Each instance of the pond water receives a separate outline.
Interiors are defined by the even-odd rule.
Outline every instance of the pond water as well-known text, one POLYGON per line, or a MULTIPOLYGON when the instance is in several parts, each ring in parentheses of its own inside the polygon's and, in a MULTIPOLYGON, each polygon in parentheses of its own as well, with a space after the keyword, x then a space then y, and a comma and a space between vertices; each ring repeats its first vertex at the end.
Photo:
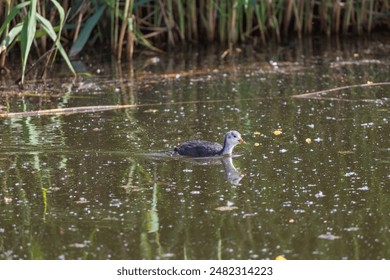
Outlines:
POLYGON ((390 85, 374 83, 389 82, 390 63, 388 42, 367 42, 341 43, 323 42, 312 45, 282 47, 260 51, 243 48, 233 56, 221 59, 219 51, 193 52, 136 61, 133 67, 99 59, 94 62, 77 62, 90 74, 74 82, 66 76, 51 77, 42 88, 25 90, 20 94, 7 91, 4 80, 0 100, 3 111, 14 112, 102 105, 137 104, 132 108, 82 113, 0 118, 0 259, 273 259, 281 255, 288 259, 390 259, 390 144, 389 107, 390 85), (235 148, 233 158, 191 159, 166 153, 185 140, 197 138, 222 143, 225 132, 235 129, 241 133, 246 143, 235 148), (302 94, 340 87, 349 85, 367 85, 307 95, 302 94))

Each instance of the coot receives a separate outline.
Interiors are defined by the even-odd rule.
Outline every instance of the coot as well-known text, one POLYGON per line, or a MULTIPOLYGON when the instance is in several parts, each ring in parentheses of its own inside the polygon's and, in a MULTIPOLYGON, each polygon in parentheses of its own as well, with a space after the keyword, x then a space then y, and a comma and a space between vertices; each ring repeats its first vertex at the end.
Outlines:
POLYGON ((234 131, 230 131, 226 133, 224 138, 224 142, 223 146, 218 143, 196 140, 189 141, 182 144, 174 149, 175 152, 181 155, 189 156, 194 157, 206 157, 226 155, 231 155, 234 147, 238 144, 242 144, 245 143, 241 136, 240 132, 234 131))

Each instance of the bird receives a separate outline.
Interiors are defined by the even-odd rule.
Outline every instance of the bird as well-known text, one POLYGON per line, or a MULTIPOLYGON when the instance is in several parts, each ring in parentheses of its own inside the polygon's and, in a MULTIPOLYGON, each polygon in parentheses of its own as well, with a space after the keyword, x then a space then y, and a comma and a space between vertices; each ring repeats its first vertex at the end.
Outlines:
POLYGON ((246 142, 242 138, 240 132, 232 130, 225 134, 223 146, 218 143, 199 140, 193 140, 185 142, 180 145, 174 149, 174 153, 179 153, 177 154, 187 156, 194 157, 204 157, 223 156, 227 156, 231 155, 234 147, 238 144, 243 144, 246 142))

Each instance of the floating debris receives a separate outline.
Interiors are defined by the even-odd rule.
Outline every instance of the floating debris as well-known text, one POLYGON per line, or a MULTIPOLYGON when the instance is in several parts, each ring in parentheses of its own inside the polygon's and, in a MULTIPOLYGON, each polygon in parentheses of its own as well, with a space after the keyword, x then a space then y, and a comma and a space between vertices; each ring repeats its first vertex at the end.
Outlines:
POLYGON ((91 202, 86 199, 87 198, 82 197, 77 201, 74 202, 77 204, 85 204, 91 202))
POLYGON ((80 248, 84 248, 88 246, 88 244, 84 243, 72 243, 74 244, 70 244, 69 247, 77 248, 82 249, 80 248))
POLYGON ((344 230, 349 232, 353 231, 357 231, 361 229, 358 227, 350 227, 348 228, 344 228, 344 230))
POLYGON ((332 234, 328 232, 326 234, 322 234, 318 236, 318 238, 323 239, 330 240, 334 240, 339 239, 342 237, 335 235, 332 234))
POLYGON ((155 113, 159 111, 158 109, 148 109, 142 112, 146 113, 155 113))
POLYGON ((346 177, 350 177, 355 176, 358 174, 355 172, 348 172, 343 175, 346 177))
POLYGON ((143 189, 138 186, 134 185, 121 185, 123 186, 118 186, 123 189, 127 192, 137 192, 143 190, 143 189))
POLYGON ((350 154, 354 154, 354 151, 348 150, 346 151, 338 151, 338 153, 343 155, 350 154))
POLYGON ((221 211, 230 211, 238 209, 238 207, 236 206, 222 206, 215 208, 216 210, 221 211))
POLYGON ((316 199, 317 198, 320 198, 325 197, 325 196, 322 191, 319 191, 319 192, 315 194, 316 199))

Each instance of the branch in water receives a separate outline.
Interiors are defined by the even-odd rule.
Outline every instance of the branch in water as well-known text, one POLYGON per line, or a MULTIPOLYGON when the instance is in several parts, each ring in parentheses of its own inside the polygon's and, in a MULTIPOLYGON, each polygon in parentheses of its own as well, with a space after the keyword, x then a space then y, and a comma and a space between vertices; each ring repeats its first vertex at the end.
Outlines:
MULTIPOLYGON (((7 113, 0 113, 0 118, 7 118, 30 117, 36 116, 59 115, 66 115, 80 113, 84 113, 97 112, 120 109, 134 108, 156 106, 178 105, 187 104, 212 103, 223 102, 228 102, 233 100, 199 100, 195 101, 187 101, 181 102, 161 103, 140 104, 118 105, 112 105, 90 106, 81 107, 63 108, 43 110, 36 111, 7 113)), ((306 98, 329 99, 329 97, 325 97, 328 93, 354 88, 360 87, 381 86, 390 85, 390 82, 384 82, 380 83, 371 83, 356 85, 345 86, 336 88, 301 94, 290 96, 293 98, 306 98)), ((260 97, 256 98, 250 98, 238 99, 242 101, 248 100, 247 101, 263 99, 267 99, 270 97, 260 97)))
POLYGON ((301 94, 299 94, 291 96, 293 98, 321 98, 322 96, 332 92, 336 92, 342 90, 350 89, 353 88, 364 87, 379 86, 390 85, 390 82, 384 82, 380 83, 370 83, 357 85, 353 85, 340 87, 329 89, 313 92, 301 94))

